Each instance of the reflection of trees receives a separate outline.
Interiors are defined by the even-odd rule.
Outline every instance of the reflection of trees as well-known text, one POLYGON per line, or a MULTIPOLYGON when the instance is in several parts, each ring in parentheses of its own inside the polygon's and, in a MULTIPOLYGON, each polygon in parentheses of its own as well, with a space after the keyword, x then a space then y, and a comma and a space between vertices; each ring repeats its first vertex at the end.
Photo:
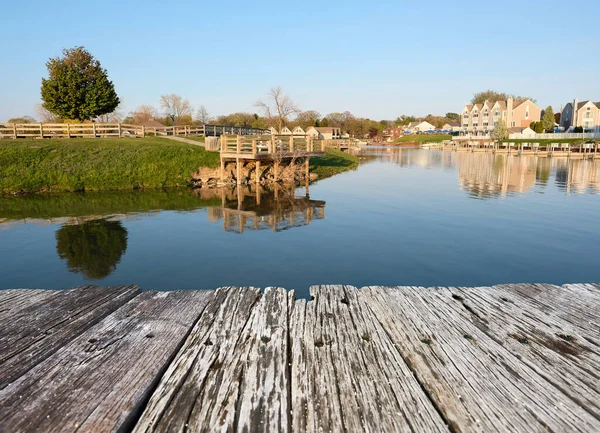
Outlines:
POLYGON ((56 232, 57 252, 60 258, 67 261, 67 266, 71 272, 76 273, 82 272, 89 279, 102 279, 114 271, 127 247, 127 231, 120 222, 114 222, 103 220, 96 220, 77 225, 65 225, 56 232))

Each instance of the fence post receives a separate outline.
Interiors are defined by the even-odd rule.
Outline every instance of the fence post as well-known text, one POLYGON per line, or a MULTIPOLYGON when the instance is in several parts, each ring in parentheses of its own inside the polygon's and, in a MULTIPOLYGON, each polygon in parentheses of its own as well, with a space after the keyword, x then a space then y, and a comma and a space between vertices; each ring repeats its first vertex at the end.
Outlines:
POLYGON ((93 123, 93 135, 95 139, 97 134, 96 127, 96 123, 93 123))
POLYGON ((242 139, 242 138, 239 134, 237 137, 237 152, 238 154, 241 153, 242 139))
POLYGON ((273 135, 271 135, 270 152, 268 153, 275 153, 275 136, 273 135))
POLYGON ((256 139, 252 139, 252 151, 253 155, 256 155, 257 153, 257 141, 256 139))
POLYGON ((16 139, 17 137, 17 130, 16 125, 17 124, 13 123, 13 138, 16 139))
POLYGON ((321 142, 321 151, 324 152, 325 152, 326 144, 324 138, 321 142))
POLYGON ((294 151, 294 139, 292 134, 289 139, 289 151, 292 152, 294 151))
POLYGON ((120 139, 122 137, 121 124, 122 123, 118 123, 118 135, 120 139))
POLYGON ((40 134, 40 138, 43 139, 43 127, 41 122, 39 125, 40 134))
POLYGON ((71 138, 70 129, 70 125, 68 122, 67 127, 67 137, 70 138, 71 138))

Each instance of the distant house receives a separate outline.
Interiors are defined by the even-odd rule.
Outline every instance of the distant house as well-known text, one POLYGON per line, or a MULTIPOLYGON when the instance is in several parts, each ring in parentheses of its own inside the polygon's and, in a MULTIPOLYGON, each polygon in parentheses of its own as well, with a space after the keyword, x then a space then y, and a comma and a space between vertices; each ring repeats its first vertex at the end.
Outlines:
POLYGON ((277 129, 271 126, 267 129, 269 130, 271 135, 279 135, 279 133, 277 129))
POLYGON ((560 121, 560 126, 566 131, 571 128, 582 127, 586 130, 595 129, 600 129, 600 102, 585 101, 580 102, 576 99, 571 103, 566 104, 562 111, 560 121))
MULTIPOLYGON (((452 122, 448 124, 446 124, 450 127, 449 130, 454 133, 455 133, 460 131, 460 122, 456 121, 458 122, 452 122)), ((445 126, 444 129, 446 129, 445 126)))
POLYGON ((516 127, 513 127, 509 128, 509 138, 512 139, 524 139, 535 138, 536 134, 534 130, 533 130, 529 127, 524 128, 516 127))
POLYGON ((540 121, 541 115, 541 108, 529 99, 515 102, 513 98, 509 98, 505 101, 498 101, 494 102, 486 101, 482 104, 466 104, 461 112, 461 121, 460 132, 462 135, 487 136, 493 131, 500 121, 504 122, 508 128, 526 128, 533 122, 540 121))
POLYGON ((410 123, 405 128, 406 131, 409 131, 410 134, 417 134, 425 132, 436 129, 435 126, 428 122, 424 121, 416 121, 410 123))
POLYGON ((306 135, 313 137, 315 139, 324 139, 328 140, 341 138, 341 129, 337 127, 314 127, 312 126, 306 129, 306 135))
POLYGON ((405 128, 401 126, 398 126, 394 127, 389 127, 382 131, 382 140, 390 142, 404 135, 405 128))
POLYGON ((292 134, 296 136, 305 136, 306 134, 306 133, 303 128, 299 127, 301 126, 297 126, 292 130, 292 134))
POLYGON ((281 130, 280 134, 278 135, 292 135, 292 131, 286 126, 284 126, 281 130))

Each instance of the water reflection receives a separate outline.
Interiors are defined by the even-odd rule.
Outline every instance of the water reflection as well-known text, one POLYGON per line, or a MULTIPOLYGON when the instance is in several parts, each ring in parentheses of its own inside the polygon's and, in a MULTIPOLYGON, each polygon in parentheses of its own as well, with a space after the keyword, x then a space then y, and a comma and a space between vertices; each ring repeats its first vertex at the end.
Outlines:
POLYGON ((68 270, 73 273, 82 273, 87 279, 103 279, 112 273, 116 268, 127 248, 127 231, 122 225, 120 221, 110 221, 101 219, 83 222, 82 224, 70 225, 66 224, 56 231, 56 251, 61 260, 65 260, 68 270))
POLYGON ((308 225, 314 220, 325 219, 325 201, 310 199, 307 188, 305 196, 297 197, 293 188, 289 189, 277 188, 273 190, 265 190, 259 187, 241 187, 231 190, 221 190, 222 196, 222 207, 211 207, 208 211, 210 221, 217 221, 222 220, 224 231, 242 234, 245 230, 270 230, 277 232, 303 226, 308 225))
POLYGON ((361 149, 361 155, 379 155, 380 160, 391 162, 405 168, 413 167, 451 169, 458 171, 458 186, 472 198, 481 199, 503 197, 531 192, 536 187, 543 189, 550 186, 553 177, 558 189, 568 194, 600 193, 600 160, 571 159, 558 157, 523 156, 488 153, 457 152, 390 147, 375 149, 361 149))

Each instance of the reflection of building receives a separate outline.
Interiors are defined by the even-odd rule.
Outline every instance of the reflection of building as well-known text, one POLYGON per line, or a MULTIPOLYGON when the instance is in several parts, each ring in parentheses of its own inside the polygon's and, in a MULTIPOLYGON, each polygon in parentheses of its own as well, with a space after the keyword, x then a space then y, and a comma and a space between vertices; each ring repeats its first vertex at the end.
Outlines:
POLYGON ((249 188, 239 187, 233 190, 222 191, 222 207, 212 207, 208 209, 209 221, 223 220, 223 230, 240 234, 247 230, 272 230, 276 232, 310 224, 312 220, 325 218, 325 201, 312 200, 308 197, 295 197, 293 189, 269 191, 263 191, 260 187, 253 190, 249 188))
POLYGON ((460 188, 466 190, 473 198, 488 198, 498 196, 505 196, 511 193, 521 193, 529 191, 536 183, 538 157, 527 157, 517 158, 506 155, 501 155, 474 153, 456 153, 460 188))
POLYGON ((572 160, 560 159, 555 162, 553 167, 556 173, 555 181, 559 189, 569 193, 580 194, 588 191, 600 193, 600 161, 595 160, 572 160))

